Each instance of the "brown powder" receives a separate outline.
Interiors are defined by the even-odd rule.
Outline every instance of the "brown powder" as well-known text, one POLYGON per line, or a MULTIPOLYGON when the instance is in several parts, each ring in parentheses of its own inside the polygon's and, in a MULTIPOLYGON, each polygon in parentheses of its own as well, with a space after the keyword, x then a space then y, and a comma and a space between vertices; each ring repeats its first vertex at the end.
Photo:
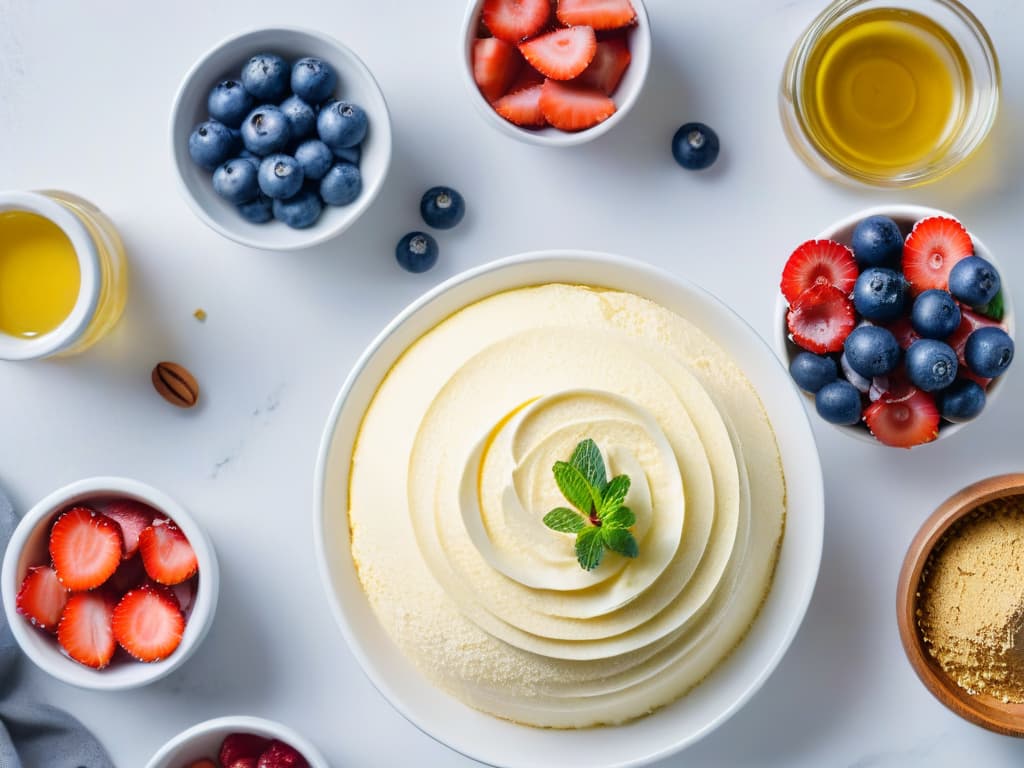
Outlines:
POLYGON ((980 506, 954 526, 939 542, 929 557, 923 570, 917 608, 918 626, 930 654, 956 683, 971 694, 985 693, 1006 702, 1024 703, 1024 496, 1013 496, 980 506))

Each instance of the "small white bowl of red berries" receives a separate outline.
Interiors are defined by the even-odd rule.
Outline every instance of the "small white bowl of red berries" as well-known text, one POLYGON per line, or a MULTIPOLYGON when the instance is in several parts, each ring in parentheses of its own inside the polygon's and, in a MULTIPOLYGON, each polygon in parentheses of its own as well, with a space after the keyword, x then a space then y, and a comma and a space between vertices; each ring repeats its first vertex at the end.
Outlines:
POLYGON ((12 535, 4 557, 0 585, 6 619, 19 646, 37 666, 62 681, 87 689, 120 690, 143 686, 174 671, 197 649, 212 623, 218 596, 219 574, 214 548, 204 531, 181 505, 159 490, 134 480, 114 477, 97 477, 76 482, 47 495, 24 516, 12 535))
POLYGON ((794 250, 784 266, 777 305, 776 347, 798 387, 805 392, 821 418, 852 436, 891 447, 912 448, 951 435, 979 416, 1003 387, 1004 376, 1013 362, 1015 325, 1011 294, 1002 280, 998 264, 986 245, 951 214, 931 208, 905 205, 868 209, 838 222, 794 250))
POLYGON ((280 723, 260 718, 244 716, 228 716, 202 722, 179 734, 162 747, 147 764, 146 768, 329 768, 329 764, 316 747, 294 730, 280 723))

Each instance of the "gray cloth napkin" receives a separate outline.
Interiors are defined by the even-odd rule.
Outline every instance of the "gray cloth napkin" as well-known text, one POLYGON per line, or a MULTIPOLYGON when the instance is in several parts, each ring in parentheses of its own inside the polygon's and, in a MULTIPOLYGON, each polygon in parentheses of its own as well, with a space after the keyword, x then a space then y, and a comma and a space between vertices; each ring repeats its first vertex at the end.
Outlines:
MULTIPOLYGON (((18 665, 20 653, 6 620, 4 612, 0 612, 0 768, 114 768, 112 763, 104 750, 92 735, 75 719, 61 710, 34 700, 31 691, 23 684, 19 685, 18 665)), ((0 490, 0 550, 4 549, 18 521, 9 499, 0 490)))

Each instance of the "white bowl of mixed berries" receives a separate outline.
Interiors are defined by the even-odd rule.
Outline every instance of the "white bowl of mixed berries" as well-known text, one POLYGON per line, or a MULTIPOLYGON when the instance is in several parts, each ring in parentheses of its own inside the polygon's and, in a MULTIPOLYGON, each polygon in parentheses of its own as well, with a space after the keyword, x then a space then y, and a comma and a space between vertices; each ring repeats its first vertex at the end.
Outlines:
POLYGON ((777 307, 777 349, 797 385, 805 392, 822 418, 852 436, 894 447, 911 448, 948 436, 979 416, 998 391, 1014 357, 1014 316, 1011 295, 1002 281, 997 263, 983 243, 950 214, 930 208, 906 205, 866 210, 832 225, 819 238, 802 243, 790 256, 784 268, 777 307))
POLYGON ((179 734, 162 747, 147 764, 145 768, 328 768, 328 762, 316 747, 294 730, 278 722, 247 716, 228 716, 202 722, 179 734))

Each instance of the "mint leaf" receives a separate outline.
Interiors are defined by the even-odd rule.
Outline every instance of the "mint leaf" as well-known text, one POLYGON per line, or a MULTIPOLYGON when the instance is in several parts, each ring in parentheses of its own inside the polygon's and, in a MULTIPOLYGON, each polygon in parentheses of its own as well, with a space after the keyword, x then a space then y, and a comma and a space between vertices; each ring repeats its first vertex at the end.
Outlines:
POLYGON ((591 571, 598 567, 602 559, 604 550, 604 542, 601 528, 589 526, 577 534, 575 550, 579 564, 585 571, 591 571))
POLYGON ((580 471, 598 495, 603 494, 607 485, 607 478, 605 464, 598 447, 592 439, 586 439, 577 445, 570 459, 569 463, 580 471))
POLYGON ((577 533, 587 526, 587 520, 578 512, 564 507, 560 507, 552 510, 545 515, 543 519, 544 524, 551 529, 559 532, 568 533, 577 533))
POLYGON ((980 313, 994 320, 999 321, 1003 319, 1005 308, 1002 288, 990 302, 983 307, 977 309, 980 313))
POLYGON ((602 528, 630 528, 635 524, 636 520, 635 515, 628 507, 620 506, 617 510, 609 514, 602 519, 602 528))
POLYGON ((640 552, 635 537, 627 528, 602 526, 599 530, 604 544, 611 550, 630 558, 636 558, 640 552))
POLYGON ((619 475, 612 480, 608 485, 604 493, 600 506, 597 511, 599 518, 603 520, 607 515, 612 514, 621 507, 629 490, 631 482, 629 477, 625 475, 619 475))
POLYGON ((596 509, 600 503, 600 497, 596 498, 592 488, 580 470, 568 463, 560 461, 555 463, 553 470, 556 483, 562 493, 569 502, 585 515, 589 515, 592 509, 596 509))

